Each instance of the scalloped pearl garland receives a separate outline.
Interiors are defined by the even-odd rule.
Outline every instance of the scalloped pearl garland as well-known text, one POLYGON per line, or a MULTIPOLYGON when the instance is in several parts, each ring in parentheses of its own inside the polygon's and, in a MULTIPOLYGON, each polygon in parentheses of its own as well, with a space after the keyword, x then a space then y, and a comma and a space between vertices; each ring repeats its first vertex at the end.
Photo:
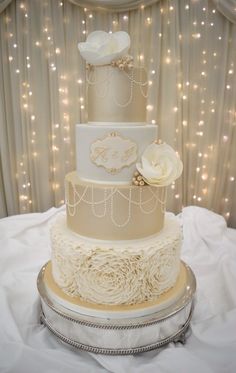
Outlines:
MULTIPOLYGON (((126 74, 126 75, 130 81, 130 94, 128 99, 125 103, 118 102, 117 98, 113 94, 112 96, 115 103, 118 107, 126 107, 132 102, 133 98, 133 90, 134 84, 139 86, 141 93, 145 99, 147 95, 143 90, 147 85, 149 81, 139 81, 134 78, 134 72, 133 57, 128 55, 124 56, 117 60, 115 60, 108 64, 98 65, 93 65, 89 63, 86 64, 86 80, 89 85, 99 85, 97 79, 96 81, 96 76, 91 80, 91 73, 95 74, 95 68, 110 66, 118 69, 126 74)), ((106 88, 103 93, 99 92, 99 89, 96 89, 96 93, 98 97, 103 98, 107 95, 108 87, 110 81, 112 77, 112 72, 109 72, 106 79, 100 83, 106 83, 106 88)))

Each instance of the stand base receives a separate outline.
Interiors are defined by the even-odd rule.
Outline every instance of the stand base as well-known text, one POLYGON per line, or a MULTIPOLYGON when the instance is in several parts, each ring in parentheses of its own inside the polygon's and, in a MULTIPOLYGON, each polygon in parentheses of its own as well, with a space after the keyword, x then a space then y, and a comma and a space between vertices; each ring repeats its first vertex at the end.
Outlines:
POLYGON ((89 316, 64 307, 53 300, 47 291, 47 287, 45 283, 45 273, 48 263, 41 270, 38 277, 38 288, 41 299, 42 312, 41 313, 41 322, 57 337, 63 342, 69 345, 82 350, 99 354, 118 355, 126 355, 140 353, 160 348, 171 342, 178 343, 176 342, 184 343, 188 335, 190 321, 192 316, 193 308, 193 299, 196 288, 196 282, 195 277, 191 269, 186 264, 182 262, 186 270, 186 279, 183 292, 177 301, 158 312, 152 312, 140 317, 121 318, 109 318, 89 316))

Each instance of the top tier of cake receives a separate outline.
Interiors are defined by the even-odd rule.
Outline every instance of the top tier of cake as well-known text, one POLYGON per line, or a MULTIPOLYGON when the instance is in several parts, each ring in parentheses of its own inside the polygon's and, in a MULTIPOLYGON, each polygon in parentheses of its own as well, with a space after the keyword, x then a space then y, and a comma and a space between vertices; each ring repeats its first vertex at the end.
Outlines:
POLYGON ((146 71, 142 68, 128 68, 120 69, 117 65, 116 67, 107 65, 109 66, 99 66, 89 67, 87 71, 87 84, 88 114, 88 122, 101 122, 105 123, 110 122, 123 122, 136 123, 144 123, 146 120, 146 108, 147 84, 146 71))

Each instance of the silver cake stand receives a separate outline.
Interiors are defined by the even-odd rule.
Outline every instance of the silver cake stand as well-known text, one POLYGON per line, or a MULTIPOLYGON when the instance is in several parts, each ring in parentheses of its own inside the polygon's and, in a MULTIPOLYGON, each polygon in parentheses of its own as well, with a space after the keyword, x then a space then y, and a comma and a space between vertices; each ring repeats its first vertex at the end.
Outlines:
POLYGON ((185 289, 183 293, 175 303, 158 312, 152 312, 147 315, 139 317, 123 318, 105 318, 90 316, 70 310, 54 301, 47 290, 44 280, 44 275, 47 264, 42 268, 38 276, 37 285, 41 300, 41 322, 57 337, 62 341, 69 345, 79 349, 99 354, 118 355, 126 355, 140 353, 151 350, 160 348, 171 342, 178 342, 185 343, 189 328, 193 310, 194 296, 196 289, 196 282, 195 277, 190 267, 183 263, 186 269, 187 276, 185 289))

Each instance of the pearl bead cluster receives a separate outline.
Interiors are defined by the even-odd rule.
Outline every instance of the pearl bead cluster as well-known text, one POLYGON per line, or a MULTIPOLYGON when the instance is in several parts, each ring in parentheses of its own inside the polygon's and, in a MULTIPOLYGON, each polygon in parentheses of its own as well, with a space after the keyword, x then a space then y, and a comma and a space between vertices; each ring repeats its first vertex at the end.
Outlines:
POLYGON ((100 65, 97 66, 92 64, 88 63, 86 63, 86 69, 89 70, 93 69, 95 66, 97 67, 101 67, 108 66, 117 67, 121 70, 123 70, 127 68, 129 69, 133 69, 134 66, 133 61, 133 57, 129 55, 125 55, 127 56, 122 56, 120 59, 111 61, 111 63, 100 65))
POLYGON ((143 186, 148 184, 144 181, 144 180, 142 175, 137 171, 136 172, 135 170, 134 175, 132 179, 132 184, 136 186, 143 186))
POLYGON ((134 67, 133 62, 133 57, 129 55, 125 56, 124 56, 117 60, 112 61, 111 64, 112 67, 118 67, 120 70, 124 70, 125 68, 132 69, 134 67))

